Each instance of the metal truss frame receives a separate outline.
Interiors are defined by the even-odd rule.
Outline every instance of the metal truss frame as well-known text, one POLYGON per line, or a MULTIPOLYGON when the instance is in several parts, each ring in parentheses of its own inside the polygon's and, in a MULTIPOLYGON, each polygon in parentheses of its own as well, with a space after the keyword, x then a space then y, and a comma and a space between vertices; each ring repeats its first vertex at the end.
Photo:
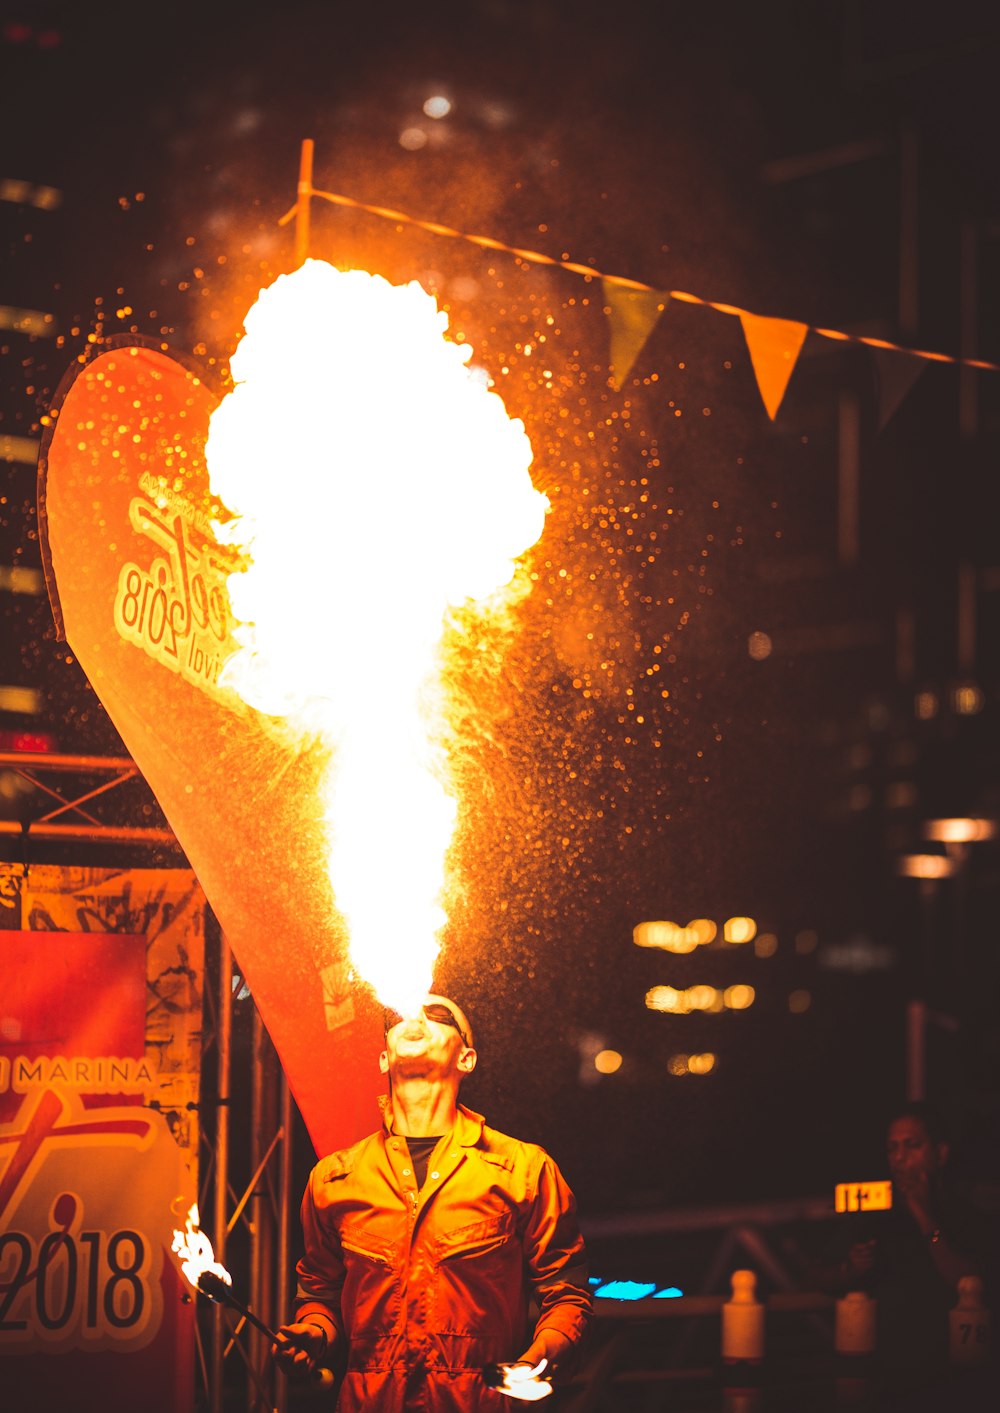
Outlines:
POLYGON ((0 771, 11 773, 32 788, 21 803, 28 812, 23 820, 0 819, 0 835, 13 835, 55 841, 105 842, 181 847, 170 828, 122 826, 102 819, 89 806, 129 782, 142 779, 138 766, 131 758, 18 752, 0 752, 0 771))
MULTIPOLYGON (((215 1058, 215 1104, 202 1104, 199 1210, 203 1216, 211 1211, 210 1231, 217 1261, 228 1268, 238 1262, 247 1287, 237 1292, 242 1304, 273 1329, 288 1321, 290 1310, 289 1268, 292 1167, 293 1108, 290 1090, 272 1044, 254 1005, 248 1076, 234 1073, 233 1012, 241 988, 227 941, 220 932, 214 993, 206 984, 202 1074, 203 1093, 213 1050, 215 1058), (246 1101, 249 1138, 246 1153, 236 1153, 233 1141, 234 1107, 246 1101), (205 1122, 206 1112, 214 1108, 214 1122, 205 1122)), ((198 1408, 217 1413, 234 1406, 230 1395, 245 1383, 247 1413, 287 1413, 287 1382, 274 1368, 268 1339, 238 1311, 217 1303, 199 1299, 197 1325, 198 1408)))

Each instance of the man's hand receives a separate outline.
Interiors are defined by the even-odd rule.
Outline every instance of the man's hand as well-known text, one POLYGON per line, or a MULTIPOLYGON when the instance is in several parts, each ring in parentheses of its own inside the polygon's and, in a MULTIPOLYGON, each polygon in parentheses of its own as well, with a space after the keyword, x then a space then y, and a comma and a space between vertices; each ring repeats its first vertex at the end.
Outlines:
POLYGON ((483 1377, 488 1386, 507 1396, 523 1401, 537 1401, 552 1393, 552 1384, 540 1376, 549 1364, 543 1357, 535 1367, 525 1361, 488 1365, 483 1371, 483 1377))
POLYGON ((933 1201, 930 1176, 924 1168, 912 1168, 894 1179, 894 1187, 903 1198, 906 1206, 922 1232, 935 1225, 933 1218, 933 1201))
POLYGON ((278 1339, 272 1346, 272 1354, 280 1366, 287 1372, 313 1373, 325 1352, 328 1342, 322 1329, 316 1324, 301 1322, 281 1326, 277 1331, 278 1339))

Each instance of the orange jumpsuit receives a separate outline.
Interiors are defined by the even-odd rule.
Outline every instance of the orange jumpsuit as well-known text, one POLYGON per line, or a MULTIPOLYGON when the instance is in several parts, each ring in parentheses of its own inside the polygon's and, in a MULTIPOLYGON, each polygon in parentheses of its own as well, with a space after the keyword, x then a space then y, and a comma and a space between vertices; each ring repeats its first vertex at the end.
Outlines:
POLYGON ((484 1385, 480 1371, 485 1364, 517 1360, 537 1333, 549 1328, 578 1343, 592 1313, 585 1254, 572 1194, 553 1159, 541 1148, 491 1130, 480 1116, 460 1105, 455 1127, 432 1151, 423 1188, 418 1193, 405 1139, 392 1133, 388 1099, 383 1100, 383 1130, 321 1161, 313 1168, 301 1206, 305 1253, 297 1267, 299 1282, 296 1318, 320 1324, 331 1339, 348 1340, 347 1368, 337 1405, 341 1413, 471 1413, 512 1413, 515 1403, 484 1385))

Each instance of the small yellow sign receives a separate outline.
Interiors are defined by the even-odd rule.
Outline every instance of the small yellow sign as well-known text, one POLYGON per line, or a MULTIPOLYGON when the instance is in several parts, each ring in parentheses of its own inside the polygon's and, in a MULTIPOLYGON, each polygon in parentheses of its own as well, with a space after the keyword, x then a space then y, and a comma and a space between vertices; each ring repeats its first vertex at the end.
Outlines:
POLYGON ((886 1210, 892 1208, 892 1185, 890 1180, 882 1180, 874 1182, 842 1183, 835 1186, 835 1208, 838 1213, 878 1210, 886 1210))

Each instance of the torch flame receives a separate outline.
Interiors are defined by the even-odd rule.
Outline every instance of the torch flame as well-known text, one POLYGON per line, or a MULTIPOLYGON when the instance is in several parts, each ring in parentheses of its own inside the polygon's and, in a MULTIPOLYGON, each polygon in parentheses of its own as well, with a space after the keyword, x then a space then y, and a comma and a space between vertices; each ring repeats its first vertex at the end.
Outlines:
POLYGON ((197 1204, 193 1204, 189 1211, 184 1230, 174 1230, 171 1250, 181 1257, 181 1270, 191 1285, 198 1289, 199 1279, 205 1272, 212 1272, 228 1285, 232 1286, 232 1277, 225 1267, 215 1261, 213 1246, 209 1238, 199 1227, 199 1212, 197 1204))
POLYGON ((521 421, 511 418, 485 376, 468 367, 472 349, 446 339, 447 316, 416 282, 397 287, 378 276, 310 260, 263 291, 246 317, 244 334, 230 362, 235 386, 212 416, 206 454, 213 489, 235 517, 217 529, 220 538, 239 546, 250 563, 228 581, 240 647, 227 664, 226 680, 250 705, 330 744, 331 766, 322 810, 329 832, 329 870, 335 901, 347 927, 352 964, 385 1003, 412 1014, 431 985, 447 893, 446 858, 456 823, 457 801, 444 750, 449 708, 444 642, 451 617, 471 601, 499 613, 512 595, 517 560, 540 536, 549 502, 530 481, 531 446, 521 421))

